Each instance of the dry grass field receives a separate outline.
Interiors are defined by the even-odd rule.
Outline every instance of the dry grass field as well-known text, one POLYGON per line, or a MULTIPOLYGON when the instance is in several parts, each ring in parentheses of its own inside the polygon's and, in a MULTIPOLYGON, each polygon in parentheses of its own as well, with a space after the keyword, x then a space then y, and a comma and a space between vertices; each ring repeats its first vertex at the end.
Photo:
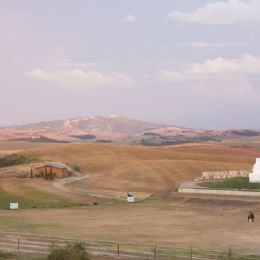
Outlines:
POLYGON ((2 231, 11 231, 25 233, 30 233, 63 237, 72 237, 84 240, 105 240, 121 242, 166 245, 178 247, 188 247, 193 246, 194 248, 227 250, 230 248, 238 252, 244 252, 248 254, 260 254, 259 244, 260 242, 259 233, 260 223, 257 216, 260 215, 260 206, 250 206, 214 205, 202 205, 194 203, 153 201, 131 205, 103 206, 93 206, 79 209, 75 208, 61 209, 45 209, 23 210, 15 212, 3 211, 0 212, 0 227, 2 231), (257 218, 255 223, 247 223, 247 211, 253 209, 257 218))
MULTIPOLYGON (((230 248, 248 253, 259 254, 259 230, 258 216, 260 212, 260 204, 253 199, 245 199, 244 203, 235 198, 231 201, 224 197, 208 198, 183 198, 172 192, 178 183, 198 177, 203 171, 218 170, 233 170, 250 169, 256 157, 260 157, 260 151, 257 146, 240 143, 224 143, 194 144, 165 147, 150 148, 138 146, 129 146, 105 144, 86 144, 82 143, 66 144, 37 144, 20 143, 17 147, 12 143, 0 143, 0 153, 4 154, 19 150, 19 152, 44 160, 58 161, 78 166, 89 178, 69 184, 68 190, 56 190, 50 181, 9 177, 0 179, 1 197, 12 196, 23 198, 29 208, 13 212, 5 210, 0 210, 0 230, 11 230, 17 232, 24 232, 98 240, 110 240, 150 244, 163 244, 177 246, 191 246, 203 248, 226 249, 230 248), (135 205, 128 205, 124 202, 110 199, 100 199, 98 206, 93 206, 92 202, 98 199, 92 195, 98 195, 125 196, 127 191, 132 191, 137 195, 138 201, 135 205), (247 213, 250 209, 256 213, 256 222, 252 224, 247 223, 247 213), (140 200, 153 194, 159 194, 153 196, 154 200, 140 200), (36 199, 39 203, 39 207, 31 208, 36 199), (161 194, 167 193, 167 201, 161 194), (72 209, 67 207, 75 205, 72 209)), ((14 167, 13 171, 19 171, 19 167, 14 167)))
POLYGON ((92 204, 96 199, 88 196, 82 196, 69 191, 64 191, 56 189, 51 183, 42 179, 29 179, 3 178, 0 182, 0 209, 9 209, 9 202, 19 202, 20 207, 24 209, 31 208, 59 208, 77 206, 83 206, 92 204))
POLYGON ((260 150, 245 148, 234 148, 220 144, 198 144, 159 148, 149 148, 138 146, 126 146, 103 144, 59 144, 36 150, 29 151, 31 155, 46 160, 55 160, 79 166, 83 172, 89 175, 89 178, 81 182, 70 184, 75 188, 88 192, 125 196, 127 191, 133 191, 140 197, 145 197, 161 190, 173 188, 179 183, 183 181, 191 180, 200 175, 202 171, 219 170, 239 170, 251 168, 256 156, 260 156, 260 150))
MULTIPOLYGON (((114 196, 125 196, 127 191, 133 191, 138 198, 144 198, 164 190, 173 189, 181 182, 191 180, 200 175, 202 171, 219 170, 235 170, 250 169, 256 157, 260 156, 260 149, 243 144, 235 143, 220 144, 216 143, 206 144, 191 144, 168 147, 149 148, 140 146, 130 146, 103 144, 86 144, 82 143, 68 144, 49 144, 18 142, 0 142, 0 154, 6 154, 14 152, 19 152, 43 160, 58 161, 72 165, 79 166, 83 174, 87 174, 88 178, 81 181, 70 183, 68 187, 82 193, 83 197, 78 199, 70 193, 63 192, 62 196, 73 198, 73 201, 79 201, 84 204, 87 200, 83 198, 86 195, 100 194, 114 196)), ((25 166, 17 166, 13 167, 0 169, 0 177, 8 177, 25 175, 26 168, 29 172, 29 167, 25 166)), ((60 192, 53 189, 51 183, 44 181, 39 186, 39 180, 31 181, 27 180, 27 185, 34 186, 38 189, 61 195, 60 192)), ((8 181, 10 183, 8 193, 17 190, 17 183, 25 182, 25 180, 11 178, 7 178, 0 183, 0 186, 5 192, 8 181)))
POLYGON ((47 147, 52 145, 53 144, 45 143, 40 143, 42 144, 30 142, 16 141, 0 141, 0 155, 4 155, 6 154, 23 152, 31 149, 35 149, 39 148, 39 146, 43 148, 47 148, 47 147))
POLYGON ((68 144, 32 144, 19 142, 16 147, 14 142, 2 142, 0 145, 0 153, 11 153, 11 151, 19 151, 42 160, 58 161, 72 165, 78 165, 82 172, 88 175, 88 178, 79 182, 70 183, 70 187, 79 191, 86 193, 103 194, 117 196, 125 196, 127 191, 133 191, 140 198, 147 197, 160 191, 173 188, 181 182, 191 180, 200 175, 202 171, 225 170, 247 170, 251 168, 256 157, 260 155, 260 150, 248 146, 236 144, 192 144, 167 147, 150 148, 139 146, 129 146, 106 144, 86 144, 82 143, 68 144))

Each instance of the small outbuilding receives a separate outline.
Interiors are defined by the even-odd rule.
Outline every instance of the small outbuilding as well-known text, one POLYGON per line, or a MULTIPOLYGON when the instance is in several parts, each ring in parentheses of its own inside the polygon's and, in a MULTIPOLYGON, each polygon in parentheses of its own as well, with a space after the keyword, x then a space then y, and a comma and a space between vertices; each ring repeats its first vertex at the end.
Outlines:
POLYGON ((130 203, 134 203, 135 202, 135 198, 133 193, 132 192, 128 192, 127 197, 127 202, 130 203))
POLYGON ((68 170, 66 165, 58 162, 51 162, 44 165, 36 167, 33 171, 33 174, 35 177, 39 177, 47 179, 62 178, 64 178, 68 176, 68 170))

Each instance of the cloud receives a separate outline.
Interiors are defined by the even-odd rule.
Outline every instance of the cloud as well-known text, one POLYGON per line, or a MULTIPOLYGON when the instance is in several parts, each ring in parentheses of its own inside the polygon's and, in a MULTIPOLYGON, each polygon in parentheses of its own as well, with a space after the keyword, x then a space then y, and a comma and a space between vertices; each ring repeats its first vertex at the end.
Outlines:
POLYGON ((188 12, 176 11, 168 14, 168 17, 177 21, 182 22, 192 23, 209 24, 223 25, 228 24, 233 24, 241 22, 260 22, 260 0, 228 0, 226 1, 219 1, 212 3, 208 3, 192 12, 188 12))
POLYGON ((131 15, 126 15, 128 16, 124 17, 124 20, 123 18, 124 22, 131 23, 136 23, 137 22, 137 18, 135 16, 131 15))
POLYGON ((35 70, 31 70, 25 73, 24 74, 24 75, 35 79, 48 80, 57 80, 57 75, 56 75, 52 73, 50 73, 40 69, 33 69, 35 70))
POLYGON ((244 54, 240 58, 234 59, 225 59, 221 57, 206 60, 201 63, 193 63, 181 70, 164 70, 159 72, 159 80, 174 86, 180 86, 191 89, 193 91, 208 96, 220 97, 232 101, 245 103, 251 101, 258 104, 260 100, 260 91, 251 84, 250 77, 252 75, 258 75, 260 72, 260 57, 255 57, 248 54, 244 54))
POLYGON ((49 71, 39 69, 35 69, 25 72, 24 76, 34 79, 52 82, 56 83, 61 86, 69 88, 85 88, 101 86, 130 86, 134 84, 134 80, 127 75, 122 73, 114 72, 105 73, 93 70, 84 70, 76 68, 64 69, 49 71))
POLYGON ((186 68, 180 71, 160 71, 160 79, 164 81, 185 80, 192 78, 195 78, 199 76, 203 77, 216 75, 223 74, 244 74, 242 75, 256 74, 260 73, 260 57, 255 57, 251 55, 247 54, 243 54, 240 58, 236 59, 226 59, 219 57, 213 59, 209 59, 201 63, 193 63, 186 68))
POLYGON ((194 48, 212 48, 218 48, 235 47, 239 47, 244 46, 244 43, 240 42, 215 42, 217 43, 211 42, 191 42, 189 45, 194 48))
POLYGON ((198 48, 206 48, 215 47, 219 45, 209 43, 207 42, 193 42, 189 45, 191 45, 191 47, 198 48))
POLYGON ((195 63, 190 66, 191 67, 184 72, 187 74, 194 74, 192 75, 205 74, 211 75, 214 74, 234 73, 247 74, 255 74, 260 73, 260 57, 255 57, 248 54, 243 54, 240 58, 236 59, 225 59, 221 57, 206 60, 204 63, 198 64, 200 63, 195 63))

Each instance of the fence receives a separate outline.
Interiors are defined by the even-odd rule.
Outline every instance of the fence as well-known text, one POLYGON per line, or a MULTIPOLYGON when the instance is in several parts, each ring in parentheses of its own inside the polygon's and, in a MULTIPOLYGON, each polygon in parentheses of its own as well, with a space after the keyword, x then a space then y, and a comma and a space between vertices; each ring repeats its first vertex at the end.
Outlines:
POLYGON ((204 250, 192 248, 184 248, 156 245, 150 245, 126 243, 120 243, 112 241, 96 241, 78 240, 67 238, 51 237, 28 234, 19 234, 11 232, 0 232, 0 251, 12 253, 18 255, 47 255, 52 248, 63 247, 70 243, 80 242, 84 244, 88 252, 94 255, 109 256, 113 259, 139 259, 178 260, 183 260, 187 259, 200 260, 212 259, 227 260, 260 260, 260 256, 251 256, 235 253, 230 249, 225 251, 209 250, 204 250))

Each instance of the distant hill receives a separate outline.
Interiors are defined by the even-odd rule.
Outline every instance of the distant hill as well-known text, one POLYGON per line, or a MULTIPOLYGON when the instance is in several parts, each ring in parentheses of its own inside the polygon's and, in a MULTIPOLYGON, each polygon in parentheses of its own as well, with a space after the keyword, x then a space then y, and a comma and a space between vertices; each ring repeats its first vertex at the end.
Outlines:
POLYGON ((148 123, 143 121, 130 119, 113 115, 108 116, 94 116, 77 118, 64 120, 59 120, 43 122, 25 125, 16 127, 16 129, 27 130, 29 129, 34 130, 50 129, 53 130, 70 131, 74 129, 76 130, 89 131, 105 131, 118 133, 123 134, 129 134, 138 133, 144 131, 161 127, 164 125, 153 123, 148 123))
POLYGON ((0 128, 0 140, 6 140, 40 142, 71 142, 75 141, 84 142, 103 142, 108 143, 113 142, 117 143, 140 144, 148 146, 152 146, 171 145, 184 143, 205 142, 212 141, 219 142, 224 139, 242 138, 247 138, 260 136, 260 131, 256 130, 241 129, 225 130, 203 130, 153 123, 111 115, 109 116, 94 116, 60 120, 49 121, 23 125, 0 128))

